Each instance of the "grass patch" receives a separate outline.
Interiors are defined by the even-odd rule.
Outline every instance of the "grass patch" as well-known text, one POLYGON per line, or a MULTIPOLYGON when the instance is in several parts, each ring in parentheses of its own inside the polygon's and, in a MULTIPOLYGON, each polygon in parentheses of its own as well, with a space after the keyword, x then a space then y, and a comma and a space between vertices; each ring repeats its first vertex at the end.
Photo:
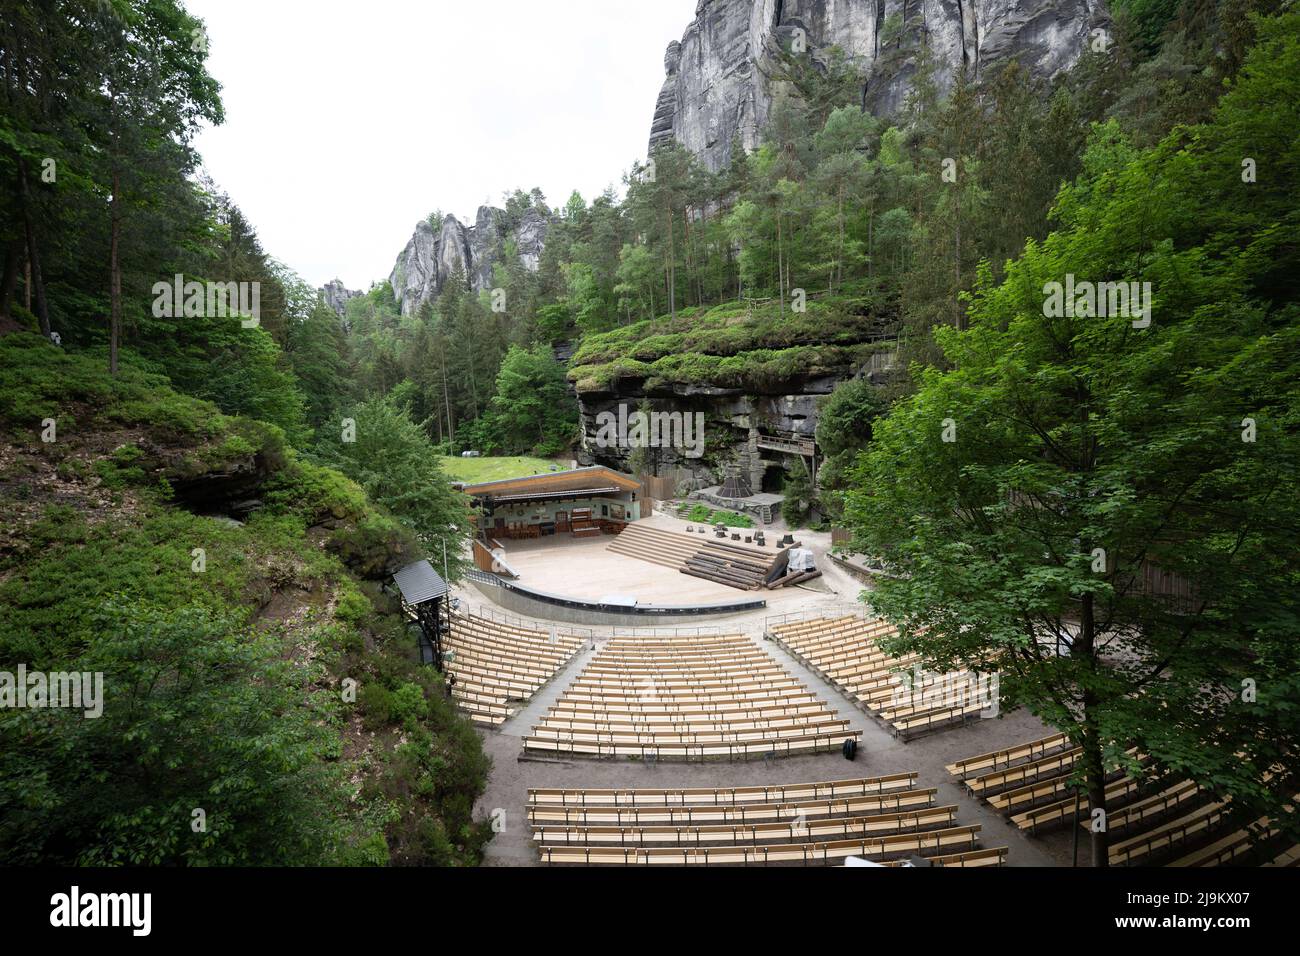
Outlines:
MULTIPOLYGON (((559 463, 550 460, 526 456, 505 456, 470 458, 444 456, 440 460, 444 472, 453 480, 472 484, 490 481, 529 476, 548 472, 559 463)), ((566 470, 565 464, 559 464, 559 470, 566 470)))
POLYGON ((747 515, 723 510, 715 510, 704 504, 695 504, 683 517, 690 522, 714 525, 720 523, 733 528, 751 528, 755 526, 752 518, 747 515))

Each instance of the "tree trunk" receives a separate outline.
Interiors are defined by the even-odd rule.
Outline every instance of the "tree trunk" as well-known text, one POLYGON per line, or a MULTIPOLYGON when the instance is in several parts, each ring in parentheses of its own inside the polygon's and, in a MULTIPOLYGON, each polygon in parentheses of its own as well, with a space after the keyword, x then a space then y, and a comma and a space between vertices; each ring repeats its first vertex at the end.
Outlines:
POLYGON ((112 197, 110 203, 110 216, 111 228, 109 257, 110 261, 110 374, 114 376, 118 375, 118 355, 121 331, 121 274, 119 258, 119 247, 121 226, 120 203, 120 190, 121 186, 120 173, 115 168, 112 178, 112 197))
MULTIPOLYGON (((1109 838, 1106 799, 1106 784, 1100 735, 1097 724, 1099 700, 1090 686, 1084 690, 1081 741, 1084 782, 1089 796, 1090 840, 1093 867, 1108 867, 1109 838), (1095 823, 1098 809, 1102 812, 1100 826, 1095 823)), ((1090 670, 1095 670, 1095 633, 1094 598, 1090 593, 1081 598, 1079 634, 1071 649, 1071 656, 1079 655, 1088 662, 1090 670)))
POLYGON ((780 212, 776 214, 777 237, 777 247, 778 293, 781 314, 785 313, 785 296, 783 246, 783 238, 780 212))
POLYGON ((868 269, 867 274, 869 278, 873 277, 874 269, 874 200, 869 207, 868 230, 868 259, 867 263, 868 269))
POLYGON ((39 323, 41 334, 48 338, 51 332, 48 310, 38 250, 38 244, 31 212, 25 165, 20 160, 19 169, 19 188, 27 249, 27 257, 30 273, 28 291, 29 297, 34 289, 36 312, 39 323))
POLYGON ((843 277, 844 238, 845 228, 844 205, 844 187, 841 183, 838 196, 838 244, 835 270, 833 274, 832 291, 836 284, 842 283, 843 277))
POLYGON ((18 263, 21 256, 21 240, 16 238, 11 240, 6 250, 3 277, 0 281, 0 319, 9 319, 11 315, 11 302, 16 285, 18 270, 18 263))
POLYGON ((454 424, 450 406, 448 382, 446 368, 446 357, 444 350, 441 361, 442 380, 444 395, 444 408, 447 424, 447 431, 449 446, 449 450, 454 452, 454 424))
POLYGON ((667 217, 668 227, 668 257, 667 268, 668 294, 671 318, 676 319, 675 280, 675 231, 671 206, 670 204, 667 217))
MULTIPOLYGON (((961 289, 961 209, 960 192, 958 192, 955 204, 955 215, 954 220, 955 238, 954 261, 954 297, 953 301, 954 315, 954 327, 960 331, 963 326, 959 296, 961 289)), ((961 184, 955 184, 959 190, 961 184)))

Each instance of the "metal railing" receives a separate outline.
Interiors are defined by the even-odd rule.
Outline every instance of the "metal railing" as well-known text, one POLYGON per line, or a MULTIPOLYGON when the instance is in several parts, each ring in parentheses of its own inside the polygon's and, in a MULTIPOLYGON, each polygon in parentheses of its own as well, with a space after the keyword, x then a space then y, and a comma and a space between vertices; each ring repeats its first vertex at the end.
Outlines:
POLYGON ((619 626, 612 626, 612 637, 616 638, 623 637, 668 637, 691 636, 717 636, 726 633, 735 633, 734 629, 730 632, 717 625, 708 625, 689 627, 651 627, 619 626))
POLYGON ((464 601, 460 601, 453 608, 453 614, 479 618, 505 625, 549 634, 553 632, 560 635, 590 640, 595 634, 592 628, 561 624, 540 620, 531 620, 506 613, 486 605, 472 605, 464 601))
POLYGON ((770 633, 773 627, 778 625, 823 618, 829 619, 850 616, 867 619, 871 616, 870 609, 862 604, 839 604, 811 608, 775 615, 769 615, 764 618, 764 633, 770 633))

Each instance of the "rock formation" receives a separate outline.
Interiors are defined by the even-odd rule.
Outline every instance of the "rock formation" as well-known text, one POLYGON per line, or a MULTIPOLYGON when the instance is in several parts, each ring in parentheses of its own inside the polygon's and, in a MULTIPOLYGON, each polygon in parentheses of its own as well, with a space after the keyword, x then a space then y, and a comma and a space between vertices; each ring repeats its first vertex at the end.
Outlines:
POLYGON ((584 440, 577 459, 583 464, 598 464, 633 473, 634 448, 601 446, 597 440, 602 412, 618 418, 621 405, 628 415, 647 406, 649 411, 704 416, 704 455, 694 458, 685 450, 666 446, 648 450, 655 475, 673 476, 684 489, 694 490, 720 484, 730 472, 744 478, 753 492, 781 493, 787 454, 772 447, 771 441, 799 444, 814 441, 819 399, 829 395, 838 383, 858 375, 883 384, 896 357, 893 351, 881 355, 873 370, 848 367, 796 376, 768 387, 729 388, 712 385, 661 382, 649 388, 641 381, 622 381, 604 391, 580 395, 580 422, 584 440))
POLYGON ((493 264, 503 259, 506 241, 513 240, 520 262, 529 271, 537 272, 550 222, 546 214, 535 208, 526 210, 512 230, 505 211, 495 207, 483 206, 478 209, 474 224, 466 227, 455 216, 445 215, 438 230, 427 220, 419 222, 411 239, 398 258, 390 278, 394 294, 403 314, 412 315, 426 302, 436 297, 450 277, 458 272, 465 276, 471 288, 476 292, 492 287, 493 264))
POLYGON ((326 304, 338 314, 340 318, 345 316, 346 303, 351 299, 364 295, 361 291, 352 290, 345 288, 342 281, 336 278, 327 283, 319 290, 326 304))
POLYGON ((893 113, 904 104, 920 45, 928 42, 939 87, 947 90, 961 72, 974 81, 992 74, 999 64, 1017 58, 1037 76, 1050 78, 1071 67, 1084 51, 1094 29, 1106 27, 1110 19, 1103 0, 699 0, 695 17, 680 42, 670 43, 665 57, 666 79, 656 103, 649 141, 651 148, 674 137, 715 172, 727 163, 733 138, 738 136, 745 149, 756 148, 773 102, 770 79, 781 49, 823 63, 830 47, 838 46, 866 76, 862 105, 881 116, 893 113))

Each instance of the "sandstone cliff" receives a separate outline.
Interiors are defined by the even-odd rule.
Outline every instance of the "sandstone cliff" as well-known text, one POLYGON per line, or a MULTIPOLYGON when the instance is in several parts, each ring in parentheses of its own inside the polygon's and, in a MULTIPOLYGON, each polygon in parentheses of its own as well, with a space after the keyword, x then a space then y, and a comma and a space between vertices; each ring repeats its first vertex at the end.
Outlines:
POLYGON ((505 211, 495 207, 479 207, 473 226, 465 226, 454 216, 445 216, 438 231, 427 219, 418 223, 413 236, 398 258, 390 278, 394 294, 403 314, 413 314, 426 302, 436 297, 450 277, 458 271, 464 275, 475 292, 491 287, 493 264, 504 258, 506 241, 513 240, 520 262, 530 271, 537 271, 550 222, 547 216, 536 208, 525 211, 512 229, 505 211))
POLYGON ((347 289, 341 280, 336 278, 327 283, 319 290, 326 304, 342 318, 345 314, 347 300, 361 296, 363 292, 347 289))
POLYGON ((771 106, 770 76, 782 48, 823 62, 829 47, 839 46, 866 76, 862 104, 877 114, 893 113, 904 104, 919 47, 928 42, 940 87, 947 89, 961 72, 976 82, 1008 59, 1017 58, 1036 75, 1050 78, 1074 65, 1091 38, 1091 32, 1110 23, 1104 0, 699 0, 695 18, 679 42, 670 43, 665 57, 666 79, 656 103, 650 137, 650 148, 674 137, 715 172, 728 162, 732 138, 738 136, 747 150, 756 147, 771 106))

